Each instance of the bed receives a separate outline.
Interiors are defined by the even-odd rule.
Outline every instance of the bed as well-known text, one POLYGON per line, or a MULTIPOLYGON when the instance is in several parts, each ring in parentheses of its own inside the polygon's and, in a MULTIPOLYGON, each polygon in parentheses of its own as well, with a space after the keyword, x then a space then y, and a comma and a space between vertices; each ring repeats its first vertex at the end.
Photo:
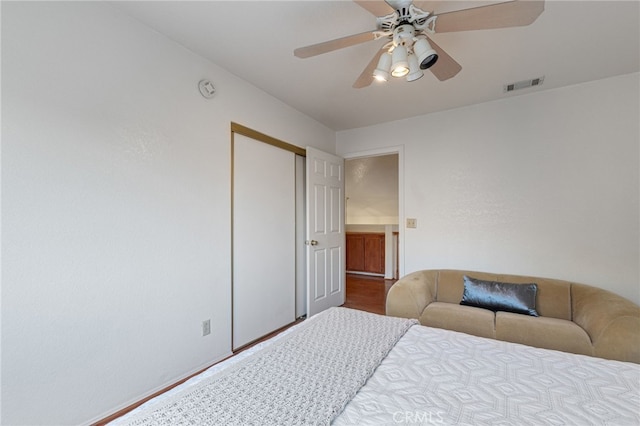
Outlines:
POLYGON ((547 425, 640 425, 640 365, 532 347, 419 325, 416 320, 390 317, 344 308, 331 308, 240 354, 214 366, 172 390, 149 401, 111 424, 115 425, 292 424, 376 425, 403 424, 409 425, 428 424, 493 425, 498 424, 547 425))

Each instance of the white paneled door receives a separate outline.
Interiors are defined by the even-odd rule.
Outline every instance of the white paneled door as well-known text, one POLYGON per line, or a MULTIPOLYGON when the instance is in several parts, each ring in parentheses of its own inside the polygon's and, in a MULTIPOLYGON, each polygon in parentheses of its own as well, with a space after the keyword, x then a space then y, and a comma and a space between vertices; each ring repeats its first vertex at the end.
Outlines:
POLYGON ((306 151, 306 165, 307 257, 307 313, 309 317, 330 307, 342 305, 345 300, 345 243, 344 220, 344 160, 339 157, 308 147, 306 151))
POLYGON ((295 317, 295 291, 296 268, 295 236, 296 232, 295 201, 295 154, 291 152, 236 133, 234 137, 233 159, 233 346, 234 350, 294 321, 295 317))

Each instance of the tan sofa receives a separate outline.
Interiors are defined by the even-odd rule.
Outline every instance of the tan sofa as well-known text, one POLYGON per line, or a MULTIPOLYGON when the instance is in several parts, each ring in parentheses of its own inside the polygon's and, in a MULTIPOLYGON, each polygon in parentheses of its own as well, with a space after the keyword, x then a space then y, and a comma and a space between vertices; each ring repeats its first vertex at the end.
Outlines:
POLYGON ((611 292, 594 287, 555 279, 454 270, 424 270, 409 274, 395 283, 389 291, 386 304, 386 315, 418 319, 422 325, 441 328, 538 347, 617 360, 640 363, 640 307, 628 300, 611 292), (538 287, 536 301, 537 317, 507 312, 497 312, 477 307, 460 305, 464 289, 464 275, 482 280, 516 283, 536 283, 538 287))

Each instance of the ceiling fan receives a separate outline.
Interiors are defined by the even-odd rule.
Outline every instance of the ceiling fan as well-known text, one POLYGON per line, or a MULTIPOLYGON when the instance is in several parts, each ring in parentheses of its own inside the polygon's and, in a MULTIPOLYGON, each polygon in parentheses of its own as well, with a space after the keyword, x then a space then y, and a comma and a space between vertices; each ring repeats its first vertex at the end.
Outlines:
POLYGON ((369 41, 382 39, 387 40, 373 58, 353 85, 354 88, 362 88, 370 85, 374 80, 387 81, 389 77, 405 77, 409 81, 414 81, 423 76, 422 70, 429 69, 441 82, 454 77, 463 68, 428 36, 437 33, 501 28, 530 25, 544 11, 544 0, 514 0, 439 14, 433 11, 441 1, 386 0, 385 1, 353 0, 359 5, 376 16, 377 28, 374 30, 300 48, 294 50, 294 56, 301 58, 307 58, 369 41))

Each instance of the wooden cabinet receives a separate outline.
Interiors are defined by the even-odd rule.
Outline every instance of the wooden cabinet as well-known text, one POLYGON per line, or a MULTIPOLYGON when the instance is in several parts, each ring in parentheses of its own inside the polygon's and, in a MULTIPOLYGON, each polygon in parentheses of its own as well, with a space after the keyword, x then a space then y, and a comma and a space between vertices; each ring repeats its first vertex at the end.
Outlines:
POLYGON ((364 238, 363 234, 354 234, 346 233, 346 271, 364 271, 364 238))
POLYGON ((385 233, 346 233, 346 271, 363 272, 381 274, 385 273, 385 233))

